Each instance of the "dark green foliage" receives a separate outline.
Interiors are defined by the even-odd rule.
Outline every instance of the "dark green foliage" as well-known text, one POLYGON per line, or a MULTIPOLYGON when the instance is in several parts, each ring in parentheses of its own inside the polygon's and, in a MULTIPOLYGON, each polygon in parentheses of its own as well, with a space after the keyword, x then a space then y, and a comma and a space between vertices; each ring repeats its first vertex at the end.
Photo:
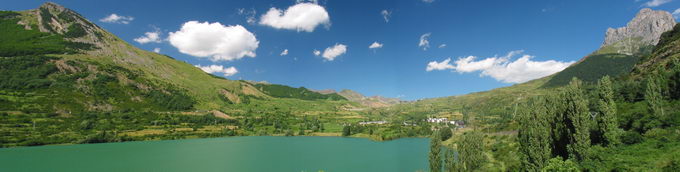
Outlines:
POLYGON ((64 44, 63 40, 60 36, 41 32, 36 29, 30 30, 23 29, 23 26, 17 24, 18 19, 0 19, 0 37, 0 57, 28 55, 51 54, 57 54, 69 52, 64 44))
POLYGON ((22 56, 20 57, 8 57, 4 58, 0 57, 0 73, 3 73, 0 76, 0 89, 10 89, 19 90, 30 89, 45 88, 51 85, 52 81, 47 78, 48 75, 58 71, 54 64, 48 62, 49 60, 53 60, 54 58, 43 56, 22 56))
POLYGON ((292 98, 306 100, 346 100, 345 98, 335 93, 331 94, 323 94, 311 91, 303 87, 295 88, 283 85, 271 84, 254 84, 255 87, 267 94, 273 97, 284 98, 292 98))
POLYGON ((460 155, 460 160, 465 171, 474 171, 480 168, 486 161, 486 157, 483 150, 484 146, 484 137, 482 133, 478 131, 468 132, 464 133, 459 144, 458 148, 460 155))
POLYGON ((154 103, 160 105, 160 106, 170 110, 187 110, 192 109, 195 102, 191 97, 187 95, 183 92, 178 90, 171 89, 167 91, 166 89, 167 93, 157 90, 153 90, 146 96, 154 103))
POLYGON ((637 132, 631 131, 627 131, 629 132, 624 132, 621 137, 621 142, 628 145, 640 143, 642 142, 644 138, 643 139, 642 135, 637 132))
POLYGON ((452 137, 453 133, 452 134, 452 129, 448 127, 443 127, 445 128, 441 128, 438 132, 440 136, 442 142, 443 141, 447 140, 452 137))
POLYGON ((587 83, 594 83, 602 77, 605 76, 617 77, 630 72, 639 59, 638 55, 632 55, 634 56, 619 54, 599 54, 597 55, 592 55, 587 57, 582 61, 577 63, 554 75, 543 87, 555 87, 567 85, 571 80, 571 79, 575 77, 587 83))
POLYGON ((348 125, 346 125, 343 127, 342 136, 350 136, 351 134, 351 127, 348 125))
POLYGON ((565 109, 566 125, 569 144, 567 147, 570 156, 568 157, 578 160, 583 160, 588 156, 587 153, 591 143, 590 140, 590 128, 589 124, 591 119, 587 101, 584 96, 581 80, 573 79, 571 83, 565 89, 562 96, 565 104, 565 109))
POLYGON ((441 139, 438 134, 433 134, 431 138, 430 139, 430 143, 429 162, 429 168, 431 172, 440 172, 442 169, 442 164, 441 143, 441 139))
POLYGON ((596 117, 597 121, 597 134, 602 136, 605 145, 616 145, 620 143, 619 138, 621 131, 618 126, 618 122, 616 109, 616 105, 614 101, 614 93, 612 88, 612 84, 609 76, 604 76, 598 83, 598 96, 597 113, 598 113, 596 117))
POLYGON ((528 103, 528 107, 535 107, 533 108, 522 108, 519 117, 520 130, 518 132, 518 136, 519 149, 521 157, 521 161, 525 171, 540 171, 545 166, 552 155, 552 143, 550 126, 547 106, 545 105, 546 100, 540 98, 536 98, 528 103))
POLYGON ((87 33, 81 24, 77 23, 72 23, 68 28, 68 30, 65 34, 64 32, 64 37, 69 38, 76 38, 81 37, 86 35, 87 33))

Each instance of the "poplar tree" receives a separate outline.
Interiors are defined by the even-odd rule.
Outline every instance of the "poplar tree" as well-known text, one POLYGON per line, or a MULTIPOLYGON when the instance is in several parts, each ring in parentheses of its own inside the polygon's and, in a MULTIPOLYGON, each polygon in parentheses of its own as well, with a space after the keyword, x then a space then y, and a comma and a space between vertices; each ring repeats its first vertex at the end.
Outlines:
POLYGON ((473 171, 481 167, 485 163, 486 159, 483 150, 484 145, 483 140, 483 135, 478 131, 471 131, 473 132, 468 132, 463 135, 461 139, 461 143, 459 143, 459 149, 458 147, 461 162, 463 167, 464 167, 465 171, 473 171))
MULTIPOLYGON (((651 76, 648 80, 646 89, 645 94, 645 100, 647 103, 650 114, 657 120, 664 120, 665 116, 664 112, 662 108, 663 99, 661 94, 662 90, 661 88, 659 79, 657 75, 656 74, 651 76)), ((658 126, 649 126, 649 127, 645 129, 649 129, 658 126)))
POLYGON ((551 138, 551 130, 548 118, 549 115, 546 106, 546 102, 545 98, 533 98, 520 112, 519 121, 520 128, 518 132, 518 139, 520 155, 520 159, 525 171, 539 171, 544 168, 551 156, 552 139, 551 138))
POLYGON ((606 145, 611 146, 616 145, 620 143, 619 136, 621 132, 618 126, 616 114, 616 105, 614 101, 614 92, 612 88, 612 83, 609 76, 604 76, 598 83, 597 87, 599 100, 597 106, 599 115, 597 116, 598 122, 598 130, 603 136, 604 141, 606 145))
POLYGON ((430 144, 429 163, 430 171, 433 172, 440 172, 442 168, 441 149, 441 139, 438 133, 437 132, 433 132, 432 138, 430 140, 430 144))
POLYGON ((587 101, 584 97, 584 94, 581 87, 582 84, 580 80, 574 78, 565 89, 562 96, 566 105, 564 113, 568 120, 567 133, 569 137, 569 144, 567 148, 570 157, 579 161, 581 161, 588 157, 587 153, 590 146, 590 129, 589 124, 591 119, 587 101))

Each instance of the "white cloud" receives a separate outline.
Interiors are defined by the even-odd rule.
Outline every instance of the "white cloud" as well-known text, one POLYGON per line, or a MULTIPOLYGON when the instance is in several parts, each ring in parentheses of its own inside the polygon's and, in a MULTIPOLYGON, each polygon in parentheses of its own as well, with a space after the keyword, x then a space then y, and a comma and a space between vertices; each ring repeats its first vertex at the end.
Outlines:
POLYGON ((506 83, 520 83, 547 76, 563 70, 575 62, 564 62, 552 60, 542 61, 535 61, 531 60, 534 56, 523 54, 523 51, 510 51, 507 55, 500 57, 496 56, 475 61, 477 57, 473 56, 469 56, 464 58, 460 58, 454 62, 454 65, 449 64, 450 58, 444 61, 439 63, 435 61, 429 63, 426 71, 439 70, 445 70, 449 69, 461 73, 467 73, 481 71, 480 76, 489 76, 499 81, 506 83), (522 56, 513 61, 511 59, 518 54, 522 56))
POLYGON ((450 64, 451 59, 449 58, 447 58, 447 59, 441 62, 432 61, 428 63, 427 68, 426 66, 426 71, 441 70, 445 70, 452 69, 456 68, 450 64))
POLYGON ((369 49, 371 49, 382 48, 383 46, 384 45, 380 43, 376 41, 377 42, 373 42, 369 47, 369 49))
POLYGON ((383 17, 386 23, 389 22, 389 17, 390 19, 391 15, 392 12, 387 10, 383 10, 382 9, 381 14, 383 17))
POLYGON ((448 45, 446 44, 441 44, 437 47, 440 48, 444 48, 448 45))
POLYGON ((178 48, 180 52, 198 57, 210 57, 212 61, 225 60, 229 61, 243 58, 244 56, 255 57, 256 55, 255 51, 258 47, 259 43, 254 34, 250 32, 241 25, 229 26, 225 26, 219 23, 220 22, 210 23, 206 22, 202 23, 195 21, 190 21, 185 23, 184 23, 179 31, 169 33, 168 40, 174 47, 178 48))
POLYGON ((107 23, 125 24, 129 24, 133 19, 134 21, 134 17, 130 16, 120 16, 114 13, 106 17, 99 20, 99 21, 107 23))
POLYGON ((422 2, 429 3, 431 3, 435 1, 436 0, 422 0, 422 2))
POLYGON ((134 41, 135 41, 141 44, 152 43, 150 42, 159 43, 161 42, 161 38, 160 37, 161 33, 160 30, 156 29, 155 31, 150 32, 146 32, 145 35, 134 39, 134 41))
POLYGON ((154 47, 153 52, 158 53, 160 53, 161 49, 159 48, 155 48, 154 47))
POLYGON ((674 10, 672 14, 673 14, 673 15, 676 19, 676 20, 680 18, 680 8, 679 8, 675 10, 674 10))
POLYGON ((418 46, 422 48, 424 49, 422 50, 426 50, 430 47, 429 40, 428 40, 431 34, 432 33, 426 33, 422 35, 421 34, 420 40, 418 46))
POLYGON ((656 7, 661 5, 672 1, 673 0, 652 0, 650 1, 649 1, 643 4, 643 6, 650 7, 656 7))
POLYGON ((343 44, 337 44, 337 42, 334 46, 326 48, 323 53, 322 56, 324 58, 329 61, 333 61, 336 57, 346 53, 347 49, 347 46, 343 44))
POLYGON ((310 32, 313 32, 315 28, 319 25, 323 24, 329 27, 330 23, 330 18, 328 13, 325 8, 319 5, 314 2, 299 2, 294 5, 289 7, 284 11, 281 9, 273 8, 275 7, 270 8, 268 12, 261 16, 259 24, 270 26, 277 29, 285 29, 310 32))
POLYGON ((234 66, 226 68, 224 66, 220 65, 212 65, 206 66, 196 65, 195 67, 199 68, 205 72, 208 73, 221 73, 225 76, 232 76, 239 72, 238 71, 234 66))
POLYGON ((316 56, 318 56, 322 53, 320 51, 315 49, 314 51, 313 49, 313 54, 316 56))
POLYGON ((280 54, 280 56, 284 56, 288 55, 288 49, 284 49, 280 54))

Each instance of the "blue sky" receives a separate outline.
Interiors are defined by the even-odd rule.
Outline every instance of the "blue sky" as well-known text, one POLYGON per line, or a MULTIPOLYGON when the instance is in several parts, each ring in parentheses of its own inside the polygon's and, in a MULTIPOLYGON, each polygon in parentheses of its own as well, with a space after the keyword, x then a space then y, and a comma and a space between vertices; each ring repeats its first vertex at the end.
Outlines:
MULTIPOLYGON (((435 0, 429 3, 418 0, 380 1, 350 0, 321 0, 317 2, 297 2, 293 0, 263 1, 238 0, 234 1, 131 1, 127 0, 105 1, 63 1, 53 1, 74 10, 133 45, 149 51, 159 48, 161 53, 192 64, 201 66, 218 65, 236 68, 238 72, 225 78, 260 81, 314 89, 351 89, 370 96, 379 95, 390 97, 400 97, 407 100, 458 95, 512 85, 560 69, 597 49, 603 41, 607 27, 622 27, 642 8, 649 6, 653 9, 673 12, 680 7, 680 0, 580 0, 568 1, 552 0, 498 1, 476 0, 435 0), (193 47, 191 51, 204 48, 190 43, 203 42, 198 38, 191 37, 191 33, 199 32, 216 27, 216 34, 226 37, 250 38, 248 33, 252 34, 257 43, 233 41, 224 43, 227 47, 214 51, 231 52, 215 61, 212 54, 200 56, 198 52, 180 52, 181 48, 193 47), (274 8, 282 11, 285 19, 286 10, 300 4, 313 4, 299 10, 304 13, 320 7, 323 11, 307 17, 321 21, 316 23, 289 21, 274 17, 272 24, 263 23, 263 15, 274 8), (338 50, 332 59, 314 55, 314 49, 321 52, 335 45, 345 45, 345 52, 338 50), (160 32, 158 41, 152 40, 142 44, 134 40, 143 36, 147 32, 160 32), (525 73, 521 64, 537 64, 543 73, 525 73), (114 22, 101 21, 112 14, 134 18, 123 24, 124 18, 114 22), (489 58, 500 61, 494 68, 480 67, 489 58), (429 33, 429 49, 419 45, 422 36, 429 33), (183 30, 183 24, 194 20, 197 30, 183 30), (368 49, 373 42, 382 43, 382 48, 368 49), (507 67, 514 62, 518 62, 520 71, 507 67), (476 56, 465 63, 456 64, 468 56, 476 56), (174 43, 169 39, 171 31, 177 35, 174 43), (384 9, 390 14, 387 21, 381 13, 384 9), (521 63, 516 60, 523 58, 530 63, 521 63), (289 53, 284 56, 279 55, 287 48, 289 53), (329 15, 326 20, 321 16, 323 12, 329 15), (240 25, 246 31, 237 29, 235 25, 240 25), (245 51, 247 55, 232 54, 245 51), (179 37, 181 31, 186 33, 184 37, 179 37), (426 70, 430 64, 432 69, 426 70)), ((0 10, 23 10, 36 8, 45 1, 23 0, 1 2, 0 10)))

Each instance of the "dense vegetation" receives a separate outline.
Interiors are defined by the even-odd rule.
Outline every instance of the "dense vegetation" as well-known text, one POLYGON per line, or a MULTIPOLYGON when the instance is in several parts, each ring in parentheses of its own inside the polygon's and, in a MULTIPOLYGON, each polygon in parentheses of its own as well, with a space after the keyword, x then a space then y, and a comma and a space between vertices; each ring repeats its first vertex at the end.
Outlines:
POLYGON ((554 75, 543 87, 554 87, 567 85, 571 79, 575 77, 585 82, 593 83, 602 77, 605 76, 617 77, 630 72, 639 59, 639 55, 610 54, 594 54, 596 55, 591 55, 579 62, 554 75))
POLYGON ((288 86, 275 84, 254 84, 255 87, 267 94, 274 97, 283 98, 292 98, 306 100, 346 100, 345 98, 335 93, 329 94, 323 94, 311 91, 303 87, 297 88, 293 88, 288 86))

